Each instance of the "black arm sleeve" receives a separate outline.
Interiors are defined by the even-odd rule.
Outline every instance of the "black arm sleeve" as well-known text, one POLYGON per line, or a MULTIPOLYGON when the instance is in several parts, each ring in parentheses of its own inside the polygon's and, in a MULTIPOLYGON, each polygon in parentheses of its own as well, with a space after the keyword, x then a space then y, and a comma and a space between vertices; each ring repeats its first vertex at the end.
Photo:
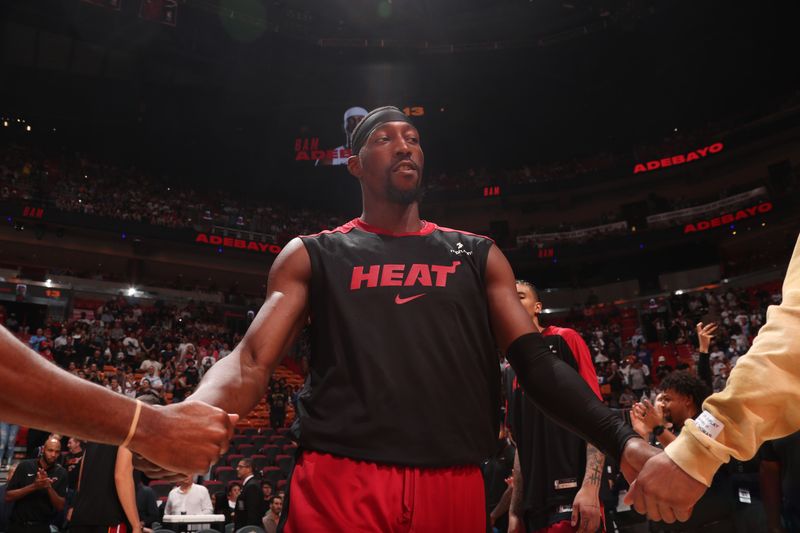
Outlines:
POLYGON ((544 412, 556 422, 592 444, 604 453, 611 456, 619 463, 625 444, 630 438, 639 438, 632 428, 626 425, 621 418, 600 401, 583 379, 573 368, 553 355, 539 333, 530 333, 518 337, 508 348, 508 360, 516 372, 517 378, 528 397, 544 412))
POLYGON ((710 363, 710 357, 709 353, 699 352, 699 356, 697 368, 698 377, 709 387, 709 390, 713 390, 712 375, 710 363))

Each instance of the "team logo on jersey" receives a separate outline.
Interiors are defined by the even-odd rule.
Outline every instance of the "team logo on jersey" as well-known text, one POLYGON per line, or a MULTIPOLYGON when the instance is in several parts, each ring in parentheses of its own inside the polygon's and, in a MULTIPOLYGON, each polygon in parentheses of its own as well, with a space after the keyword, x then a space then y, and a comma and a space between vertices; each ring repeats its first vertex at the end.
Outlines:
POLYGON ((452 249, 449 251, 453 254, 458 255, 466 254, 464 255, 471 256, 473 253, 473 251, 469 251, 465 250, 463 245, 460 241, 456 245, 456 249, 452 249))
MULTIPOLYGON (((407 264, 390 264, 353 267, 350 286, 352 292, 363 288, 386 287, 446 287, 449 276, 455 273, 461 261, 454 261, 449 265, 407 264)), ((405 303, 411 300, 407 298, 403 299, 398 297, 398 304, 405 303)))

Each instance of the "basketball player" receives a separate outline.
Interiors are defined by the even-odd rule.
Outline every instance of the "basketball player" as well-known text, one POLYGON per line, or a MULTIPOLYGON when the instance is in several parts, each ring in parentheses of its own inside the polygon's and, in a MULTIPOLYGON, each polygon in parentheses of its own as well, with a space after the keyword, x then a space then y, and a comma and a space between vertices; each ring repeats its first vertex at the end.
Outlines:
MULTIPOLYGON (((506 374, 507 387, 511 385, 512 392, 508 400, 508 418, 517 447, 509 522, 509 531, 516 533, 563 533, 568 532, 593 533, 601 527, 602 515, 599 493, 605 458, 599 450, 553 422, 537 407, 527 399, 514 376, 513 369, 509 367, 506 374)), ((598 398, 603 399, 589 349, 579 334, 572 329, 549 326, 545 328, 539 322, 542 305, 535 287, 530 282, 519 280, 516 285, 517 293, 537 332, 541 333, 555 355, 575 370, 586 382, 598 398)))
POLYGON ((267 298, 241 343, 207 373, 189 402, 202 401, 232 413, 248 413, 264 396, 270 375, 310 317, 313 349, 308 382, 298 402, 295 430, 299 448, 287 493, 281 527, 285 532, 348 531, 485 531, 485 507, 480 462, 493 452, 499 428, 498 412, 500 379, 495 348, 506 352, 521 385, 541 408, 607 453, 620 458, 631 476, 652 453, 650 447, 598 400, 589 387, 571 367, 553 356, 518 300, 513 272, 505 257, 490 239, 421 220, 418 214, 424 158, 416 128, 399 109, 387 106, 369 112, 354 130, 348 169, 361 183, 363 215, 336 229, 292 240, 276 259, 269 274, 267 298))

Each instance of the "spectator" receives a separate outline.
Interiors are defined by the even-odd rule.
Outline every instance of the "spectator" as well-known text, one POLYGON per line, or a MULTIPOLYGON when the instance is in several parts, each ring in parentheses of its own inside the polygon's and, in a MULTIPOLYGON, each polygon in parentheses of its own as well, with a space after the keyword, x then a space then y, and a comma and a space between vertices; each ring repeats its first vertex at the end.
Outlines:
MULTIPOLYGON (((13 506, 13 502, 7 502, 5 496, 7 491, 8 483, 0 484, 0 531, 8 531, 8 525, 10 516, 13 506)), ((17 466, 15 463, 8 469, 8 480, 12 479, 17 466)))
POLYGON ((28 344, 35 351, 40 352, 42 343, 47 340, 43 333, 43 328, 37 328, 36 333, 30 337, 28 344))
POLYGON ((151 403, 158 404, 162 403, 161 397, 158 392, 154 390, 150 387, 150 383, 148 378, 142 378, 140 383, 139 388, 136 394, 136 398, 147 403, 151 403))
POLYGON ((134 470, 134 478, 136 490, 136 504, 140 521, 144 527, 152 527, 153 522, 157 522, 161 515, 157 501, 157 497, 154 490, 148 486, 144 484, 141 472, 134 470))
MULTIPOLYGON (((641 435, 653 434, 661 445, 665 446, 675 440, 687 420, 693 419, 701 413, 703 400, 711 393, 703 381, 687 372, 674 372, 665 378, 661 385, 663 390, 663 417, 653 416, 659 411, 648 401, 637 403, 631 413, 631 419, 635 429, 641 435), (664 420, 672 423, 672 429, 665 428, 664 420)), ((727 469, 721 469, 715 477, 711 486, 695 507, 691 517, 687 522, 667 525, 662 522, 651 522, 651 531, 692 531, 727 532, 736 530, 732 518, 735 511, 734 492, 727 469)))
POLYGON ((285 423, 286 414, 287 396, 282 386, 279 382, 276 382, 269 399, 270 411, 270 423, 272 428, 275 429, 282 428, 285 423))
MULTIPOLYGON (((178 486, 172 489, 168 496, 164 512, 165 515, 178 515, 182 514, 195 515, 209 515, 213 514, 213 508, 209 493, 206 487, 193 483, 192 477, 188 477, 180 482, 178 486)), ((201 524, 196 527, 197 530, 210 527, 206 524, 201 524)))
POLYGON ((632 363, 628 371, 628 383, 632 390, 634 395, 638 398, 649 394, 650 374, 649 368, 643 364, 639 358, 635 358, 632 363))
POLYGON ((0 422, 0 470, 8 469, 11 466, 14 455, 16 443, 16 439, 19 428, 18 425, 0 422))
POLYGON ((242 484, 242 490, 237 500, 234 517, 235 531, 248 525, 261 527, 263 524, 262 519, 267 509, 264 499, 260 481, 254 476, 252 462, 249 458, 243 458, 237 465, 237 473, 242 484))
POLYGON ((225 516, 225 524, 232 524, 237 500, 241 492, 242 486, 240 482, 232 482, 228 484, 226 493, 218 493, 214 511, 217 514, 221 514, 225 516))
POLYGON ((269 509, 264 516, 262 521, 264 529, 266 533, 276 533, 277 527, 279 521, 283 503, 283 498, 279 496, 272 497, 269 505, 269 509))
POLYGON ((163 382, 156 372, 156 366, 150 366, 147 372, 145 379, 147 379, 151 388, 160 393, 164 386, 163 382))
POLYGON ((10 516, 8 533, 50 533, 50 524, 58 512, 64 510, 67 485, 67 471, 56 462, 60 455, 61 447, 59 438, 52 436, 46 440, 41 458, 21 461, 7 486, 5 498, 7 502, 15 502, 10 516))

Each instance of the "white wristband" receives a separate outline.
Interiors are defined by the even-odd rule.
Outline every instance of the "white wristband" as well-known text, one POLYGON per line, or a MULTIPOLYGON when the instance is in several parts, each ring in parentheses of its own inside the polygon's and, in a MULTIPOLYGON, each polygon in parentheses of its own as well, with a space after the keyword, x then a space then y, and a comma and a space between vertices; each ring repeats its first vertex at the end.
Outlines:
POLYGON ((703 411, 695 420, 695 426, 703 433, 715 441, 724 428, 724 424, 717 420, 709 411, 703 411))

